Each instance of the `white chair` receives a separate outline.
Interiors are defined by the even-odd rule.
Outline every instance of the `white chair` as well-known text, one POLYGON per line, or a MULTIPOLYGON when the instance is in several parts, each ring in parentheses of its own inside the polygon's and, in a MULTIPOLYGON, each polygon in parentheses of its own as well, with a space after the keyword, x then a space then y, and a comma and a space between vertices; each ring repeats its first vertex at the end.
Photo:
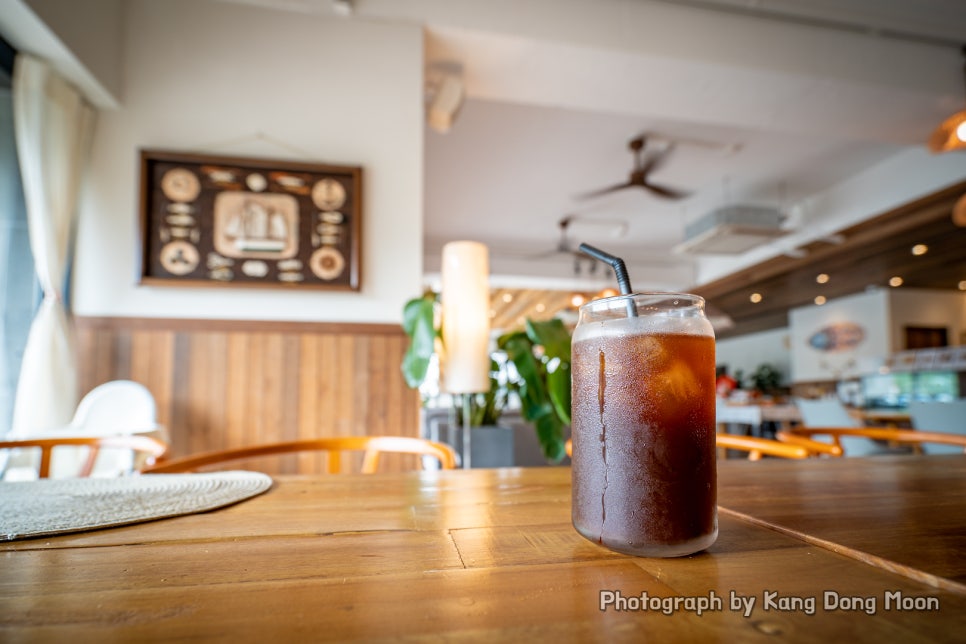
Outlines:
MULTIPOLYGON (((911 401, 908 409, 914 429, 927 431, 936 431, 959 434, 966 434, 966 398, 950 402, 933 402, 911 401)), ((952 453, 960 453, 963 451, 954 446, 931 444, 924 444, 922 450, 929 454, 952 453)))
POLYGON ((861 424, 856 418, 849 414, 847 408, 837 399, 831 398, 823 399, 796 399, 795 403, 799 410, 802 418, 803 424, 810 427, 857 427, 861 424))
MULTIPOLYGON (((823 399, 796 399, 795 403, 801 415, 803 426, 809 428, 834 427, 859 427, 863 424, 850 414, 844 405, 837 398, 827 398, 823 399)), ((863 456, 884 453, 886 451, 870 439, 845 436, 840 438, 842 448, 846 456, 863 456)))
MULTIPOLYGON (((148 389, 139 383, 127 380, 109 381, 96 387, 83 397, 70 424, 60 428, 11 433, 8 439, 36 439, 76 437, 81 438, 141 434, 169 443, 166 429, 157 423, 155 400, 148 389)), ((104 450, 99 456, 91 477, 111 477, 130 473, 143 464, 136 461, 134 452, 127 450, 104 450)), ((51 478, 70 476, 77 471, 86 458, 87 448, 79 447, 75 449, 63 447, 59 450, 51 465, 51 478)), ((36 478, 37 463, 35 454, 11 456, 5 479, 10 480, 36 478)))

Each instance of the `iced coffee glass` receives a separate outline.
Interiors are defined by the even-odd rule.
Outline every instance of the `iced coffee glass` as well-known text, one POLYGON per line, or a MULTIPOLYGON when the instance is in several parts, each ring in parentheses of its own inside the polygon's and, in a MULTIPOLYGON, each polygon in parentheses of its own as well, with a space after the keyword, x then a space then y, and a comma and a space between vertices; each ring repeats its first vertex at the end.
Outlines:
POLYGON ((573 523, 577 531, 591 541, 619 552, 642 556, 669 557, 688 555, 710 546, 717 538, 715 432, 715 344, 713 330, 704 313, 704 300, 696 295, 668 293, 638 293, 593 301, 581 307, 572 342, 572 433, 573 523))

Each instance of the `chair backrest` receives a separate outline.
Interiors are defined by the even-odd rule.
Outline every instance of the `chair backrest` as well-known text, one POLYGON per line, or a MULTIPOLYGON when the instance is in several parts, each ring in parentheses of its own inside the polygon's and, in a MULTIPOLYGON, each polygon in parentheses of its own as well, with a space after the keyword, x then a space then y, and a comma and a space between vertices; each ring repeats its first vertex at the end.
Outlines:
POLYGON ((86 457, 73 477, 85 478, 91 476, 99 455, 105 450, 122 450, 145 455, 149 464, 166 453, 167 445, 163 442, 151 437, 136 435, 126 435, 124 436, 89 437, 40 438, 6 441, 0 441, 0 450, 29 449, 40 450, 41 456, 37 475, 41 478, 48 478, 51 473, 52 458, 57 448, 86 448, 86 457))
MULTIPOLYGON (((842 440, 847 437, 906 444, 919 445, 931 443, 953 446, 958 453, 966 452, 966 435, 941 432, 874 427, 793 427, 778 434, 789 433, 796 435, 809 438, 813 436, 824 435, 830 436, 834 444, 842 446, 842 440)), ((849 447, 844 446, 845 454, 849 456, 849 447)))
MULTIPOLYGON (((919 430, 935 431, 966 435, 966 398, 950 402, 927 402, 911 401, 908 409, 913 427, 919 430)), ((938 453, 951 453, 959 451, 953 446, 930 444, 923 447, 924 451, 931 454, 938 453)))
POLYGON ((824 399, 796 399, 795 403, 799 410, 802 418, 802 422, 805 426, 822 427, 857 427, 861 425, 860 421, 849 414, 847 409, 838 399, 828 398, 824 399))
MULTIPOLYGON (((861 427, 863 423, 860 419, 852 416, 841 402, 837 398, 814 399, 796 399, 795 403, 798 408, 802 418, 802 424, 807 427, 861 427)), ((858 456, 871 455, 882 451, 875 443, 860 438, 844 437, 838 445, 843 449, 846 456, 858 456)))
POLYGON ((344 452, 361 451, 365 453, 361 470, 365 474, 374 473, 378 467, 379 457, 381 453, 403 453, 435 457, 443 469, 454 469, 456 465, 456 452, 446 444, 418 438, 387 436, 359 436, 355 437, 338 437, 310 439, 257 445, 204 453, 160 462, 144 469, 144 473, 165 473, 188 472, 204 467, 263 456, 309 451, 322 451, 327 453, 326 468, 327 473, 342 473, 341 457, 344 452))
POLYGON ((139 383, 128 380, 116 380, 99 385, 86 394, 79 404, 70 425, 71 430, 90 429, 99 434, 119 434, 134 433, 153 430, 157 422, 156 406, 154 398, 148 389, 139 383))
MULTIPOLYGON (((802 459, 817 455, 821 453, 833 453, 833 455, 841 455, 841 449, 835 454, 831 450, 826 450, 822 444, 806 439, 796 442, 782 442, 774 440, 723 433, 718 432, 716 436, 716 447, 724 449, 732 449, 747 452, 747 458, 751 461, 758 461, 765 455, 783 458, 802 459)), ((572 441, 568 439, 565 445, 567 455, 572 457, 572 441)))
POLYGON ((779 442, 803 446, 816 456, 822 455, 832 457, 841 457, 845 455, 843 448, 839 442, 828 442, 816 440, 801 434, 796 434, 786 429, 776 431, 776 438, 779 442))
POLYGON ((803 459, 812 456, 813 452, 804 446, 767 439, 722 433, 716 433, 716 446, 720 448, 740 450, 748 453, 748 461, 758 461, 765 455, 784 458, 803 459))
MULTIPOLYGON (((168 443, 166 428, 157 423, 155 402, 153 396, 145 386, 131 380, 117 380, 104 383, 89 391, 81 400, 70 423, 64 427, 30 430, 7 436, 11 441, 32 438, 95 437, 140 434, 146 434, 168 443)), ((109 450, 101 454, 92 476, 117 476, 135 469, 144 463, 135 459, 135 454, 129 450, 109 450)), ((86 449, 70 448, 58 449, 58 457, 53 461, 50 476, 54 478, 73 477, 87 457, 86 449)), ((22 456, 26 452, 16 459, 16 467, 32 473, 38 466, 35 458, 22 456)))

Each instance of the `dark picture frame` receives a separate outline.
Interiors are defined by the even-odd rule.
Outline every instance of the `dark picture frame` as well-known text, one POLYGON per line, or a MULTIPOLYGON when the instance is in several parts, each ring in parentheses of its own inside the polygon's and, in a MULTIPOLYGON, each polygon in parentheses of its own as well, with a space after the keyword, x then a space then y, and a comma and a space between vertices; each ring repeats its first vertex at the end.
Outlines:
POLYGON ((356 291, 360 289, 362 193, 362 167, 238 157, 204 155, 157 150, 140 150, 140 194, 141 248, 139 282, 145 285, 259 287, 356 291))

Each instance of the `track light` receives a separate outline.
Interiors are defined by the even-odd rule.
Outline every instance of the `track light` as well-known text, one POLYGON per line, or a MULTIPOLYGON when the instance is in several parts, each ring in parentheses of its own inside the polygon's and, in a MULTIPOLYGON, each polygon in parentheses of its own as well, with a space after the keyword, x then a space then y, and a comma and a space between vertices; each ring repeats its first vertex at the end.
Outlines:
POLYGON ((430 90, 432 95, 427 106, 427 122, 430 127, 440 133, 447 133, 452 126, 462 106, 465 96, 464 83, 460 73, 442 73, 435 82, 431 83, 430 90))

